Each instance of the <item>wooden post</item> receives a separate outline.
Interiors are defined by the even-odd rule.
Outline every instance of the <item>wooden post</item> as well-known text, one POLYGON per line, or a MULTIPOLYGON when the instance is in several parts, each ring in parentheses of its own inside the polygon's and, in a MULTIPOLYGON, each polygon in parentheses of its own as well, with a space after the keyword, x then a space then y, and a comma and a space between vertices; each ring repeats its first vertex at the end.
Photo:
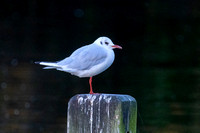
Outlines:
POLYGON ((71 98, 68 104, 68 110, 67 129, 67 133, 136 133, 136 129, 137 109, 137 105, 136 100, 132 97, 128 95, 105 94, 78 94, 71 98))

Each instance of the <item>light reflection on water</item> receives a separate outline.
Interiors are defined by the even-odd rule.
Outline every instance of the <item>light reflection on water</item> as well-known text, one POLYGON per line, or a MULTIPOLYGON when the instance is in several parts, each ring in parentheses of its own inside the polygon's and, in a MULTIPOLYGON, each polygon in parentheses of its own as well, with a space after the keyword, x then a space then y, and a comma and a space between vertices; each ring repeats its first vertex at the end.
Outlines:
MULTIPOLYGON (((199 74, 199 70, 195 68, 184 69, 148 68, 141 68, 132 72, 128 79, 109 77, 114 69, 98 76, 95 78, 94 83, 96 91, 115 93, 125 93, 131 95, 137 99, 139 115, 138 118, 138 132, 147 133, 151 132, 158 133, 186 133, 190 132, 197 133, 200 129, 198 125, 200 122, 200 113, 199 111, 200 107, 199 74), (106 89, 99 90, 99 88, 103 88, 101 82, 105 83, 106 89), (108 75, 109 83, 104 80, 108 75), (121 83, 116 84, 119 79, 121 83), (107 89, 111 87, 117 89, 107 89)), ((1 74, 0 105, 1 109, 0 114, 2 116, 0 119, 0 131, 5 133, 16 132, 24 133, 31 132, 33 133, 38 132, 60 132, 66 132, 66 119, 67 103, 70 97, 78 93, 88 93, 88 79, 80 79, 64 73, 52 70, 53 71, 46 71, 41 69, 41 67, 27 63, 19 63, 15 60, 9 65, 1 65, 1 74)), ((127 77, 129 69, 128 69, 118 74, 123 77, 127 77)))

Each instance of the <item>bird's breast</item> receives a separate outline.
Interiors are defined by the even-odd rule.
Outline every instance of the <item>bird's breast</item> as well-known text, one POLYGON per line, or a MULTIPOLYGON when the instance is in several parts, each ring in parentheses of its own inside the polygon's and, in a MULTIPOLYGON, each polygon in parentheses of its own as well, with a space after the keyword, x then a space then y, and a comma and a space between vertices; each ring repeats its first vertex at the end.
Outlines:
POLYGON ((103 64, 105 69, 103 71, 105 70, 112 65, 113 62, 115 57, 113 50, 110 50, 108 53, 108 55, 105 61, 105 64, 103 64))

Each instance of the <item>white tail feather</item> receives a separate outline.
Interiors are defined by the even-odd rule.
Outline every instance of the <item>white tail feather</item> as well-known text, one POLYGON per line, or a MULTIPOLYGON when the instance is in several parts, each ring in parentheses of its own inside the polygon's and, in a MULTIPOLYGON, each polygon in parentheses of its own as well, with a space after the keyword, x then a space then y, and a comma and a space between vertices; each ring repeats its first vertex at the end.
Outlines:
POLYGON ((36 62, 34 63, 42 65, 47 66, 42 69, 62 69, 62 67, 58 65, 56 64, 58 63, 48 62, 36 62))
POLYGON ((58 63, 48 62, 39 62, 40 66, 41 65, 52 67, 60 67, 56 64, 58 63))

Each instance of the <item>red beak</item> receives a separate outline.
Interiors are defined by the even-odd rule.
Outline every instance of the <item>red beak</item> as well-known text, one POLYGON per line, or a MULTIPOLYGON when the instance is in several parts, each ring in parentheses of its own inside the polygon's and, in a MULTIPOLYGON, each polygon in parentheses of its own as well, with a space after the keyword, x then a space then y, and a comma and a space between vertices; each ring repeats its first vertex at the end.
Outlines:
POLYGON ((111 47, 115 48, 122 49, 122 47, 118 45, 114 45, 111 47))

